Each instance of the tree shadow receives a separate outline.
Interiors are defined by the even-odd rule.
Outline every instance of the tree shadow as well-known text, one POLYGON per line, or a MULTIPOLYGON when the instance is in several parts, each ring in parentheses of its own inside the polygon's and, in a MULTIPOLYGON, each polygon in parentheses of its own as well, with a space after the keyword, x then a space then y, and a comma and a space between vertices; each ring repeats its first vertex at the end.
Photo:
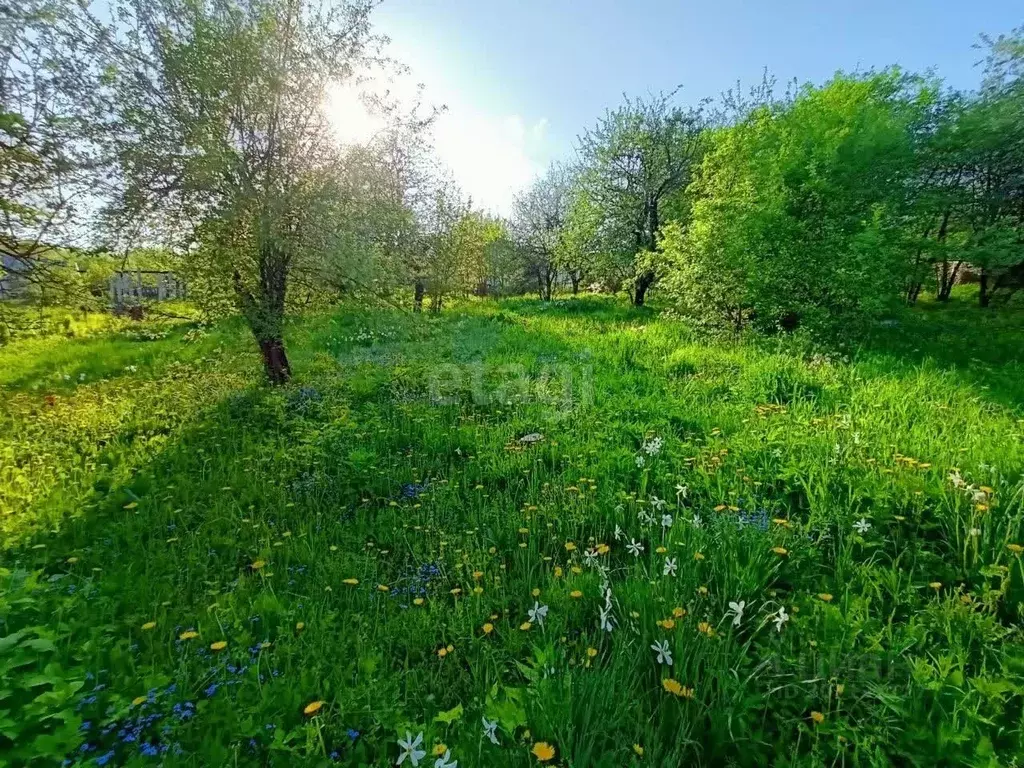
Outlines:
POLYGON ((932 366, 954 376, 957 381, 974 390, 981 397, 1019 412, 1024 406, 1024 309, 1016 305, 992 309, 979 308, 968 296, 955 296, 947 303, 928 301, 907 310, 875 329, 858 350, 856 359, 883 373, 896 373, 911 367, 932 366))

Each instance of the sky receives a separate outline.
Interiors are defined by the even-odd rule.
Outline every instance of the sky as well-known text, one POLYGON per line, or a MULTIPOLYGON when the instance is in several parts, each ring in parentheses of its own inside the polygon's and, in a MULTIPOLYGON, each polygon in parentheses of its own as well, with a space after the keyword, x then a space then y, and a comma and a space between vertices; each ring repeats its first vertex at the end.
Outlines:
POLYGON ((476 206, 501 214, 509 214, 514 196, 553 161, 572 158, 576 137, 625 95, 640 96, 682 86, 678 98, 686 103, 717 96, 740 81, 745 87, 758 83, 765 68, 782 83, 795 78, 800 82, 823 82, 838 70, 862 70, 896 64, 910 71, 932 70, 953 87, 970 88, 978 84, 980 52, 972 48, 980 33, 998 34, 1024 24, 1023 0, 599 0, 385 0, 374 13, 375 30, 390 37, 389 54, 412 69, 411 82, 423 82, 428 101, 448 106, 435 128, 436 151, 476 206))

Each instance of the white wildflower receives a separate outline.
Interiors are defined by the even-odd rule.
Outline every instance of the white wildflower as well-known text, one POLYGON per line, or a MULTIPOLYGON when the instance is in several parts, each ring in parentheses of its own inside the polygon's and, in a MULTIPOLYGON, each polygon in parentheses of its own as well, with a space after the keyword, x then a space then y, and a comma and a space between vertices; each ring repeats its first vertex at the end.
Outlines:
POLYGON ((667 641, 658 641, 651 645, 651 649, 655 651, 657 655, 657 663, 671 666, 673 662, 670 649, 667 641))
POLYGON ((451 755, 451 750, 446 750, 443 756, 439 757, 434 763, 434 768, 457 768, 458 761, 450 761, 451 755))
POLYGON ((411 733, 407 730, 405 740, 399 739, 398 744, 402 751, 398 758, 396 765, 401 765, 407 757, 413 766, 418 766, 420 760, 426 755, 426 751, 417 748, 423 743, 423 733, 421 732, 413 739, 411 733))
POLYGON ((531 623, 536 623, 542 626, 548 612, 548 606, 542 605, 535 601, 534 607, 528 611, 529 616, 531 623))
POLYGON ((631 543, 627 545, 627 550, 636 557, 638 557, 644 551, 644 547, 642 543, 638 542, 634 539, 631 539, 631 543))
POLYGON ((663 568, 663 576, 675 576, 677 569, 677 558, 666 558, 663 568))
POLYGON ((664 514, 661 519, 661 526, 666 529, 671 527, 673 523, 673 519, 672 515, 668 514, 664 514))
POLYGON ((746 604, 745 601, 737 601, 739 602, 729 601, 729 612, 727 612, 726 617, 733 616, 733 627, 739 627, 742 620, 746 604))
POLYGON ((783 625, 789 621, 790 617, 786 611, 785 607, 781 607, 774 619, 777 631, 781 632, 783 625))
POLYGON ((863 517, 853 525, 854 529, 861 535, 866 534, 872 527, 871 523, 867 521, 863 517))
POLYGON ((492 721, 488 721, 485 716, 482 718, 483 728, 483 735, 496 745, 500 743, 496 736, 497 722, 496 720, 492 721))

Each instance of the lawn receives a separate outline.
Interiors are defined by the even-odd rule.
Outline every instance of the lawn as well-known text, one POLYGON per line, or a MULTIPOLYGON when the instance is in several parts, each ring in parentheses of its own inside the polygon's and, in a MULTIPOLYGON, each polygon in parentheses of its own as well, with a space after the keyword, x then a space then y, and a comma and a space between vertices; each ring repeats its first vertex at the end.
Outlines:
POLYGON ((601 297, 544 303, 526 299, 467 302, 437 317, 351 308, 294 320, 286 335, 297 378, 285 388, 265 388, 255 347, 238 321, 207 327, 171 320, 122 325, 78 338, 38 337, 0 347, 0 765, 393 765, 406 752, 402 765, 516 766, 843 765, 1010 765, 1024 754, 1024 311, 985 312, 959 301, 909 310, 846 355, 807 352, 793 340, 716 340, 669 317, 601 297))

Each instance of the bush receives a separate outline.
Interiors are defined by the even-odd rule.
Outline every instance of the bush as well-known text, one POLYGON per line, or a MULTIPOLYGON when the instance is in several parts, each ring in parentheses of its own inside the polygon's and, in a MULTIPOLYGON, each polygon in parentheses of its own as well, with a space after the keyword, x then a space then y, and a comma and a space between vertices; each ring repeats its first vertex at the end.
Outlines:
POLYGON ((762 106, 734 126, 717 131, 692 190, 695 198, 692 219, 687 229, 672 224, 664 229, 660 249, 667 266, 666 291, 684 310, 700 318, 741 328, 751 323, 765 332, 803 327, 821 335, 850 334, 867 325, 897 301, 905 268, 905 250, 899 225, 907 197, 904 193, 914 171, 913 134, 930 94, 893 71, 856 78, 839 76, 821 88, 808 87, 785 106, 762 106))

